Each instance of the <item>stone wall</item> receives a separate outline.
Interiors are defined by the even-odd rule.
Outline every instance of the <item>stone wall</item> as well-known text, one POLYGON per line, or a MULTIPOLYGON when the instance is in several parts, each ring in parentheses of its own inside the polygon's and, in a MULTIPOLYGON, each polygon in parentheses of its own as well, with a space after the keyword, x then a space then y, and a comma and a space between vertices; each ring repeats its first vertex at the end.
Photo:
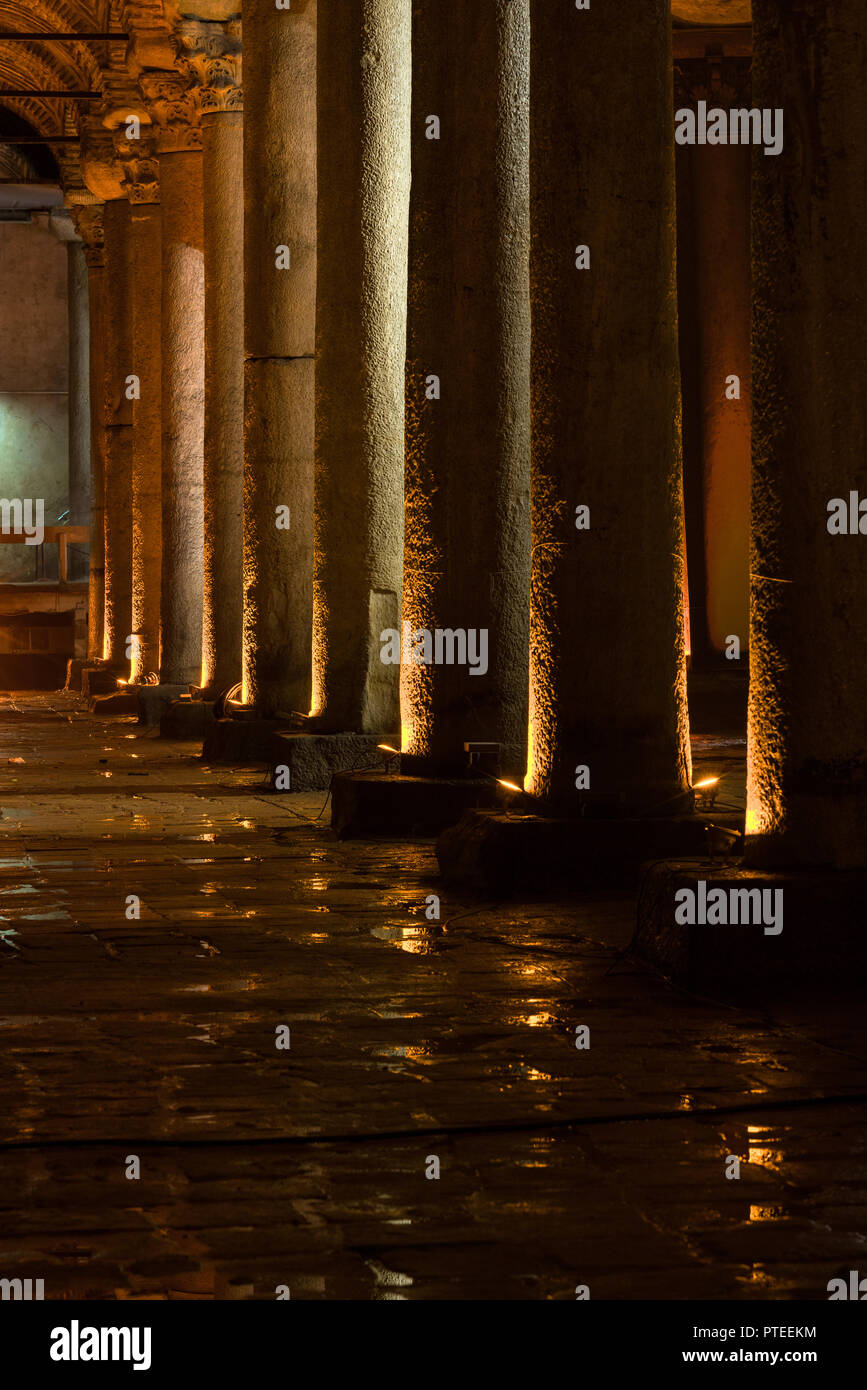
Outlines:
MULTIPOLYGON (((0 222, 0 322, 4 327, 0 339, 0 498, 44 499, 45 524, 56 524, 68 504, 67 433, 67 251, 48 228, 45 216, 37 214, 31 223, 0 222)), ((36 573, 37 546, 0 544, 0 582, 32 579, 36 573)), ((56 576, 56 552, 54 546, 45 546, 46 574, 56 576)))

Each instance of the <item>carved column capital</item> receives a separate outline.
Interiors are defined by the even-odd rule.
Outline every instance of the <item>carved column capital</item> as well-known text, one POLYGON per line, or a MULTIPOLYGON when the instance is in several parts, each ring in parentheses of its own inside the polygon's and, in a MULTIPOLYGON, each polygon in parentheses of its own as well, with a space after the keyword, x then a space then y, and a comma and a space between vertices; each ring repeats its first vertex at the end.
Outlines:
POLYGON ((83 244, 85 260, 88 268, 98 268, 104 265, 104 224, 103 219, 104 203, 93 201, 85 203, 72 202, 73 194, 67 197, 68 210, 77 234, 83 244))
POLYGON ((202 115, 225 111, 240 112, 243 108, 242 75, 242 26, 240 20, 232 20, 221 23, 191 19, 180 22, 176 31, 178 65, 199 87, 202 115))
POLYGON ((159 162, 155 155, 156 140, 150 130, 147 135, 133 141, 128 140, 123 132, 115 132, 115 148, 122 171, 121 186, 131 204, 151 204, 159 202, 159 162))
POLYGON ((200 150, 202 146, 201 117, 202 112, 201 91, 187 75, 176 72, 149 72, 141 75, 139 84, 155 124, 157 154, 164 154, 182 151, 200 150))
POLYGON ((751 58, 727 55, 721 45, 708 45, 704 58, 681 59, 675 62, 674 77, 675 107, 694 106, 701 99, 715 106, 732 106, 750 100, 751 84, 751 58))

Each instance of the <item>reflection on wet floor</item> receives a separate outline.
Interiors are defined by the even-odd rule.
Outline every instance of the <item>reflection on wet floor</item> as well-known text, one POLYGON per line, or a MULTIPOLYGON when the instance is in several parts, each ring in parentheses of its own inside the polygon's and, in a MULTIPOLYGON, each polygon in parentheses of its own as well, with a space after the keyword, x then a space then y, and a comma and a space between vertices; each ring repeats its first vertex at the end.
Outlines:
POLYGON ((863 1190, 867 1159, 860 1095, 867 1091, 867 1055, 859 1009, 842 1000, 831 1018, 796 1004, 766 1016, 688 998, 619 953, 630 940, 635 901, 625 893, 513 905, 457 900, 439 888, 431 843, 337 843, 319 815, 323 796, 280 798, 264 791, 259 770, 203 767, 190 746, 159 741, 122 718, 97 724, 69 696, 34 697, 4 730, 9 753, 26 759, 5 781, 0 816, 0 1277, 45 1277, 47 1298, 274 1298, 280 1285, 297 1298, 571 1298, 580 1282, 597 1298, 824 1298, 827 1280, 865 1255, 863 1190), (94 770, 120 771, 134 756, 148 776, 147 790, 118 776, 94 788, 94 770), (442 893, 441 920, 425 916, 430 893, 442 893), (141 1157, 141 1179, 125 1177, 127 1155, 141 1157), (590 1047, 576 1047, 576 1029, 589 1028, 590 1047), (740 1178, 725 1176, 730 1157, 740 1160, 740 1178))

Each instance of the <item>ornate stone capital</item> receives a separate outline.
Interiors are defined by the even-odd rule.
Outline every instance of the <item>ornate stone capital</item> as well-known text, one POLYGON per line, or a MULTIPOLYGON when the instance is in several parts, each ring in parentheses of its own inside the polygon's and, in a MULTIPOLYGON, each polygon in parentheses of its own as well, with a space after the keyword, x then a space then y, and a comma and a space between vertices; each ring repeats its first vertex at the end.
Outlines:
POLYGON ((155 141, 150 130, 147 135, 133 141, 128 140, 123 132, 115 132, 115 147, 122 172, 121 187, 131 204, 153 204, 159 202, 159 164, 155 154, 155 141))
POLYGON ((242 76, 242 25, 239 19, 219 23, 189 19, 181 22, 176 31, 178 66, 199 86, 202 114, 226 111, 238 112, 243 110, 242 76))
POLYGON ((83 244, 85 260, 89 268, 96 268, 104 265, 104 233, 103 214, 104 206, 103 202, 71 203, 68 198, 68 209, 77 233, 83 244))
POLYGON ((156 123, 157 154, 202 149, 201 119, 202 109, 200 89, 191 83, 189 76, 176 72, 147 72, 139 78, 141 90, 156 123))
POLYGON ((704 58, 680 59, 675 63, 674 77, 675 107, 694 106, 701 99, 712 105, 726 107, 749 101, 751 88, 751 59, 727 55, 722 46, 708 45, 704 58))

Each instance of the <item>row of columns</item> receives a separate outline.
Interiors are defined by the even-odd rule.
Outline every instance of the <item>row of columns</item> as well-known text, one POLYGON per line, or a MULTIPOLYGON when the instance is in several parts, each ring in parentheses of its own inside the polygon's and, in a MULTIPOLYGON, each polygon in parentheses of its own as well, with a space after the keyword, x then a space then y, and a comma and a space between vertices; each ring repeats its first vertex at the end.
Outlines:
MULTIPOLYGON (((441 775, 465 767, 467 742, 498 742, 505 772, 521 776, 541 807, 569 814, 657 815, 689 803, 691 775, 686 697, 671 28, 667 0, 625 0, 617 11, 519 0, 343 0, 317 14, 315 0, 244 0, 244 114, 239 111, 240 27, 187 23, 181 32, 186 75, 151 80, 160 184, 161 335, 154 339, 156 230, 142 203, 105 205, 105 264, 91 293, 104 294, 105 656, 118 662, 124 631, 147 633, 139 671, 155 660, 159 611, 162 679, 217 689, 242 677, 244 698, 263 715, 310 714, 309 728, 387 733, 402 717, 405 771, 441 775), (381 662, 381 633, 399 627, 486 632, 486 667, 381 662), (156 377, 161 377, 161 579, 156 581, 156 377), (121 389, 133 351, 143 392, 130 409, 121 389)), ((863 766, 855 675, 863 658, 846 652, 841 623, 861 632, 864 562, 832 538, 802 500, 832 486, 828 447, 863 435, 863 394, 849 389, 864 360, 863 309, 837 253, 864 225, 864 188, 830 156, 853 142, 836 97, 863 56, 856 0, 837 4, 755 0, 757 104, 785 108, 790 134, 782 157, 756 156, 754 198, 756 468, 754 478, 750 853, 864 862, 850 816, 863 802, 839 796, 841 769, 863 766), (793 353, 820 337, 833 364, 834 430, 825 436, 817 388, 793 353), (817 123, 807 118, 819 69, 794 59, 806 40, 825 78, 817 123), (806 808, 820 808, 827 830, 814 841, 792 829, 806 808), (795 545, 807 545, 826 588, 796 575, 795 545), (826 170, 819 187, 805 187, 799 141, 826 170), (828 678, 815 678, 817 646, 828 678)), ((94 444, 94 482, 99 491, 100 441, 94 444)))

